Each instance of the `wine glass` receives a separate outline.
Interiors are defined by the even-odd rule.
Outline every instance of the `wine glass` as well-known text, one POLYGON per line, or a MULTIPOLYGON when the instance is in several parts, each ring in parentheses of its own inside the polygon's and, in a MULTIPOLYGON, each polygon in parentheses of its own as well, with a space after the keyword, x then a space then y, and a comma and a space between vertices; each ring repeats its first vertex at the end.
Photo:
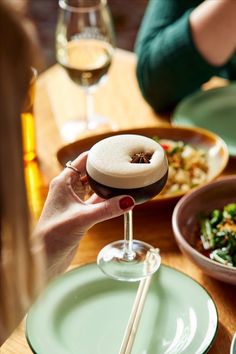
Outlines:
MULTIPOLYGON (((163 188, 167 180, 168 172, 168 165, 165 153, 160 144, 150 138, 134 134, 121 134, 109 137, 102 140, 95 144, 89 151, 86 168, 89 183, 92 190, 102 198, 107 199, 114 196, 126 194, 132 196, 137 204, 143 203, 158 194, 163 188)), ((136 281, 140 280, 152 274, 158 269, 160 260, 159 252, 155 250, 152 246, 142 241, 133 239, 133 232, 132 211, 129 211, 124 214, 124 239, 113 242, 104 247, 98 255, 97 262, 102 271, 107 275, 117 280, 136 281), (152 262, 148 264, 147 259, 151 251, 152 255, 152 262)))
POLYGON ((59 13, 56 32, 56 56, 59 63, 66 71, 73 82, 79 85, 85 93, 86 103, 86 112, 84 117, 74 119, 66 123, 62 133, 67 141, 75 140, 79 134, 87 131, 96 129, 113 130, 114 126, 105 117, 94 114, 93 105, 93 93, 97 86, 103 82, 111 65, 114 48, 114 33, 110 13, 105 0, 59 0, 59 13))

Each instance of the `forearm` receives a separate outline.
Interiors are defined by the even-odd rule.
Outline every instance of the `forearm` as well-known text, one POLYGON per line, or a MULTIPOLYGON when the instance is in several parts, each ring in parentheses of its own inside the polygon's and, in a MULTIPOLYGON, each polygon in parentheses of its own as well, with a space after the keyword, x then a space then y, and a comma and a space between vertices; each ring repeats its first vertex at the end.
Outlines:
POLYGON ((200 54, 211 64, 217 66, 224 65, 231 57, 235 51, 236 45, 236 0, 206 0, 194 10, 192 12, 189 19, 193 40, 200 54))

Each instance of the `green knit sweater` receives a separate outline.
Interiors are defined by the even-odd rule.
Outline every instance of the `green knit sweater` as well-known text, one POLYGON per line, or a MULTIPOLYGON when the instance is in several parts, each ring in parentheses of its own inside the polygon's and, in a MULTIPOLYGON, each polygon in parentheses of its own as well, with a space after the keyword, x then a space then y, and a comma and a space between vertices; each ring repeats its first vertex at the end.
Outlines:
POLYGON ((137 77, 143 96, 156 112, 161 112, 171 110, 181 99, 199 89, 203 83, 207 82, 212 76, 221 76, 232 80, 236 79, 236 62, 234 57, 224 66, 218 67, 210 65, 200 54, 194 44, 192 38, 189 23, 189 16, 192 10, 202 2, 201 0, 149 0, 147 8, 138 34, 135 46, 135 50, 138 56, 137 77))

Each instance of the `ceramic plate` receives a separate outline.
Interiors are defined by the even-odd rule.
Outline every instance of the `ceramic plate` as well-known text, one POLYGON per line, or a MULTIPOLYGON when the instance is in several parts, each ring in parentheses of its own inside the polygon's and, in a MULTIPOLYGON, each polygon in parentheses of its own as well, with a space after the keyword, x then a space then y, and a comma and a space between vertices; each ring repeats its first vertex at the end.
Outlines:
POLYGON ((226 142, 231 156, 236 156, 236 84, 231 84, 225 87, 217 88, 205 91, 200 91, 188 97, 180 102, 173 114, 172 121, 173 123, 187 126, 198 126, 210 130, 218 135, 226 142))
POLYGON ((230 350, 230 354, 236 354, 236 333, 235 333, 233 338, 232 341, 230 350))
MULTIPOLYGON (((65 166, 66 162, 74 159, 81 153, 88 150, 97 142, 109 136, 119 134, 138 134, 150 137, 158 136, 161 139, 168 139, 176 141, 182 141, 195 147, 201 147, 207 151, 209 169, 207 181, 209 182, 219 176, 224 169, 228 161, 228 151, 224 142, 218 136, 203 129, 187 127, 173 127, 169 125, 163 125, 163 126, 123 130, 116 133, 106 133, 90 136, 67 145, 60 149, 57 154, 57 158, 61 165, 65 166)), ((152 199, 151 203, 155 202, 175 200, 183 196, 184 192, 177 192, 170 194, 162 194, 152 199)), ((149 204, 151 202, 148 202, 143 205, 149 204)))
MULTIPOLYGON (((44 294, 32 308, 27 317, 26 326, 26 334, 29 344, 35 353, 40 354, 50 353, 63 354, 118 354, 125 329, 138 287, 138 283, 119 282, 105 277, 95 264, 90 264, 64 274, 55 280, 46 290, 44 294)), ((162 265, 160 269, 153 277, 136 337, 132 354, 146 353, 151 354, 166 354, 189 353, 200 354, 205 353, 209 348, 216 334, 218 318, 215 304, 207 292, 196 282, 189 277, 178 271, 162 265)))

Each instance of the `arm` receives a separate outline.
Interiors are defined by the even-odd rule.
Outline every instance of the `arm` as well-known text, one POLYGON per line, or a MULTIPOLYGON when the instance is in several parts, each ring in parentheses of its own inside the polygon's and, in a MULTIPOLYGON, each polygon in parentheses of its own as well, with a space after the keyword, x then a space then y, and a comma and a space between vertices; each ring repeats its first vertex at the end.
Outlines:
POLYGON ((201 54, 210 64, 217 66, 225 65, 234 53, 236 46, 236 1, 232 0, 228 0, 210 1, 208 0, 204 2, 193 11, 190 16, 190 26, 194 43, 201 54))
MULTIPOLYGON (((214 65, 203 56, 194 41, 195 37, 199 37, 195 33, 200 32, 200 28, 195 29, 196 17, 200 18, 198 12, 194 14, 193 19, 194 25, 194 34, 192 34, 192 29, 191 16, 196 6, 196 10, 201 6, 205 5, 205 1, 200 6, 201 1, 193 0, 183 0, 179 1, 171 0, 150 0, 142 25, 139 32, 136 44, 136 51, 138 55, 137 76, 141 90, 145 98, 154 109, 159 112, 173 108, 176 103, 182 98, 200 88, 203 83, 209 80, 212 76, 219 75, 224 68, 222 65, 227 63, 222 61, 218 65, 214 65)), ((228 0, 210 1, 211 6, 223 2, 228 0)))

